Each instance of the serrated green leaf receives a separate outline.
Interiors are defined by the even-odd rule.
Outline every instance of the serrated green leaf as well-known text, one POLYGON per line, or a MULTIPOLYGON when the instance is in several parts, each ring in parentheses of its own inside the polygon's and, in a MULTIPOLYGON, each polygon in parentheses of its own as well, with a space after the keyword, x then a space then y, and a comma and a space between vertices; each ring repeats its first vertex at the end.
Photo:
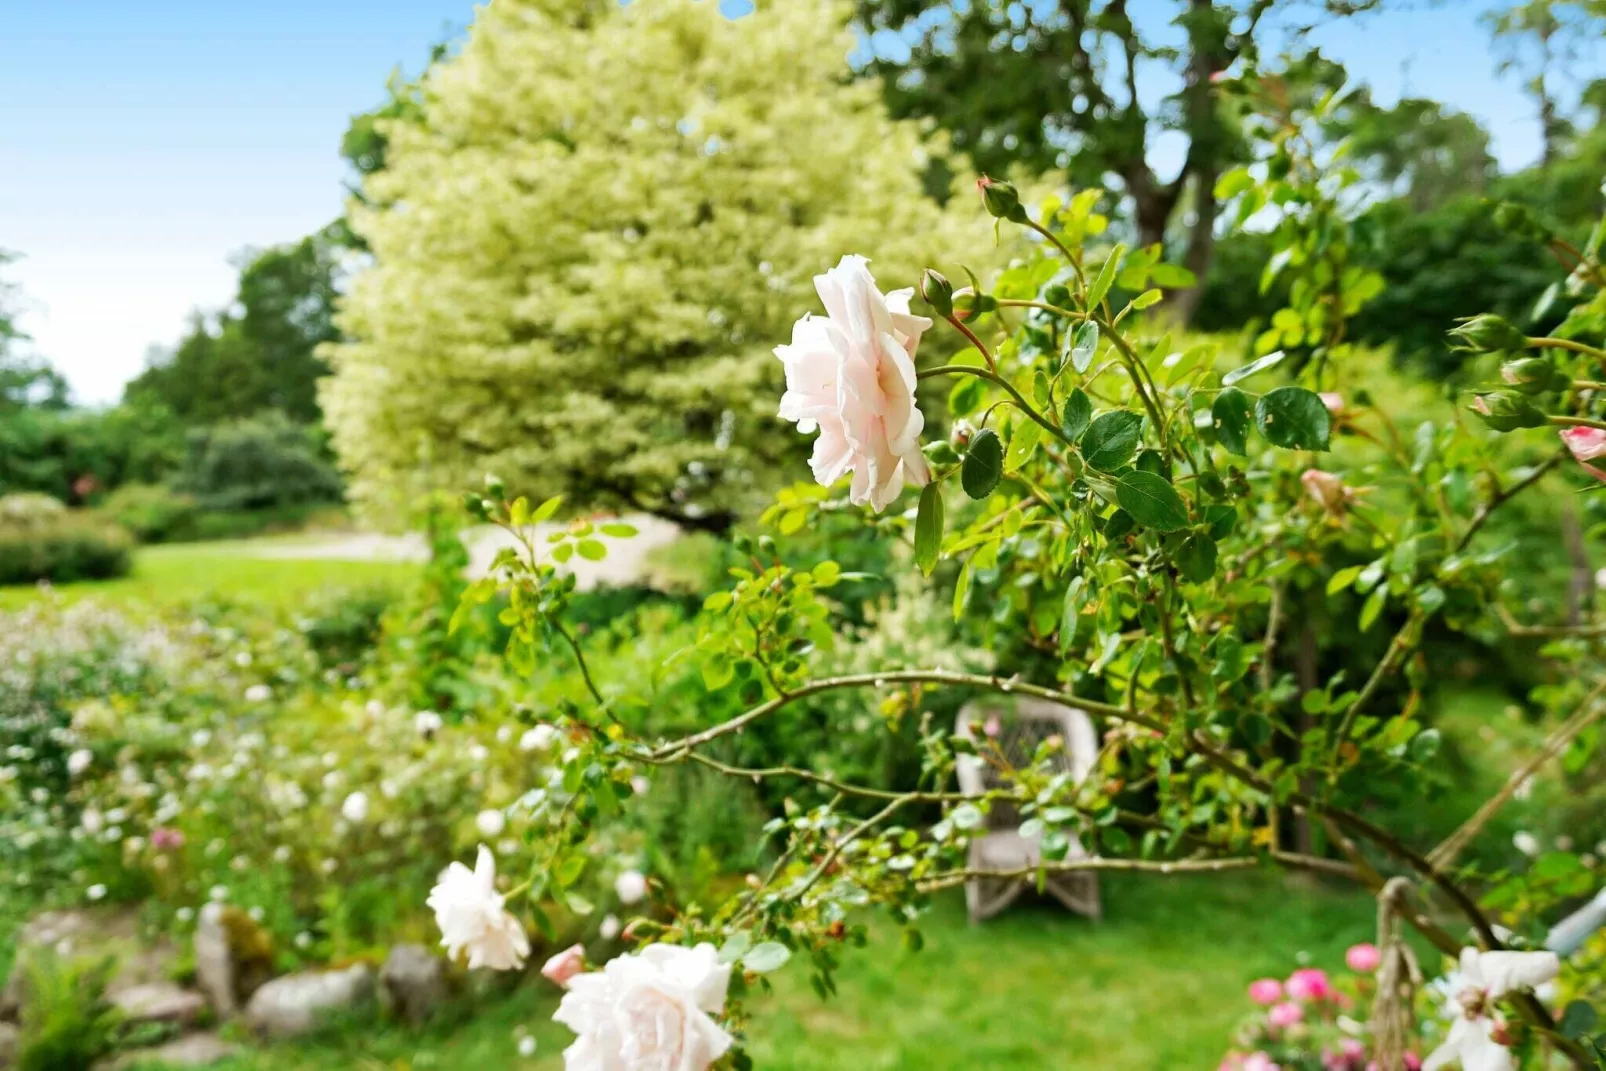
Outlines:
POLYGON ((1216 542, 1206 533, 1196 532, 1186 537, 1178 547, 1175 558, 1178 570, 1184 579, 1194 583, 1204 583, 1211 579, 1216 569, 1218 555, 1216 542))
POLYGON ((1080 447, 1085 461, 1092 468, 1107 472, 1113 471, 1129 462, 1136 450, 1141 437, 1143 418, 1140 414, 1126 410, 1115 410, 1098 415, 1080 439, 1080 447))
POLYGON ((1187 526, 1188 522, 1186 507, 1180 495, 1171 484, 1156 473, 1135 470, 1125 474, 1116 481, 1116 493, 1119 504, 1137 524, 1160 531, 1174 531, 1187 526))
POLYGON ((983 429, 973 437, 961 467, 961 485, 968 496, 978 500, 986 498, 997 487, 1003 471, 1003 446, 996 433, 989 429, 983 429))
POLYGON ((1292 449, 1324 450, 1328 448, 1331 423, 1330 412, 1317 394, 1304 388, 1284 385, 1261 397, 1256 407, 1256 423, 1262 435, 1276 446, 1292 449))
POLYGON ((1212 422, 1219 442, 1231 453, 1247 457, 1247 443, 1251 414, 1251 401, 1249 396, 1236 388, 1229 387, 1219 393, 1213 403, 1211 410, 1212 422))
POLYGON ((949 393, 948 406, 951 415, 957 417, 968 416, 980 408, 985 395, 985 381, 968 373, 961 375, 949 393))
POLYGON ((1063 408, 1062 429, 1066 436, 1073 441, 1080 440, 1090 425, 1092 418, 1092 403, 1087 394, 1078 387, 1068 397, 1063 408))
POLYGON ((1073 369, 1079 374, 1085 373, 1091 365, 1098 347, 1099 337, 1099 327, 1094 321, 1086 321, 1078 327, 1072 336, 1069 356, 1073 369))
POLYGON ((792 953, 786 946, 776 942, 771 941, 758 944, 744 954, 741 959, 742 966, 747 970, 757 973, 764 973, 782 968, 789 960, 792 953))
POLYGON ((1041 428, 1036 422, 1023 417, 1012 431, 1005 458, 1005 470, 1011 472, 1018 471, 1030 458, 1039 444, 1041 428))

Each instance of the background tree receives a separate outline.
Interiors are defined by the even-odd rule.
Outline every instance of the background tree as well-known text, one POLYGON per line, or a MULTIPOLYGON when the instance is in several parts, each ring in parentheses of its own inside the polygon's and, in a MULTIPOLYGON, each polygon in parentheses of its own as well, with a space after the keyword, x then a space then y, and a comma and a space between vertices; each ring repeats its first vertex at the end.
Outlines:
POLYGON ((1606 35, 1606 3, 1601 0, 1524 0, 1505 10, 1488 14, 1487 19, 1497 50, 1501 55, 1500 71, 1514 71, 1527 76, 1523 86, 1535 101, 1541 127, 1544 165, 1552 162, 1571 128, 1561 85, 1585 55, 1599 55, 1602 40, 1606 35))
MULTIPOLYGON (((651 510, 684 522, 722 528, 733 504, 772 462, 807 446, 775 421, 773 386, 781 370, 770 350, 802 309, 817 307, 810 280, 874 231, 890 235, 873 268, 887 289, 912 284, 920 267, 954 245, 957 226, 921 192, 925 154, 917 128, 888 120, 875 85, 848 82, 848 7, 828 0, 777 4, 735 21, 690 0, 520 1, 483 8, 460 53, 433 64, 418 87, 419 111, 376 122, 385 140, 384 167, 368 176, 351 221, 376 261, 354 281, 338 322, 349 340, 325 349, 335 370, 322 395, 335 442, 359 500, 404 503, 419 489, 456 487, 490 469, 524 494, 568 493, 586 504, 651 510)), ((970 219, 969 235, 986 234, 985 222, 970 219)))
POLYGON ((302 424, 319 421, 315 382, 328 371, 316 349, 338 336, 333 319, 341 257, 348 244, 343 221, 294 243, 252 253, 243 260, 236 298, 230 308, 212 315, 196 313, 188 333, 170 352, 161 355, 125 388, 125 398, 161 403, 186 424, 196 425, 249 416, 273 408, 302 424))
MULTIPOLYGON (((1077 187, 1109 185, 1126 197, 1139 244, 1164 241, 1182 211, 1188 214, 1181 263, 1202 279, 1210 265, 1214 249, 1217 177, 1246 154, 1234 117, 1211 80, 1238 60, 1258 55, 1256 37, 1275 10, 1294 18, 1327 10, 1346 13, 1375 6, 1377 0, 1334 0, 1328 4, 1266 0, 1167 0, 1161 16, 1146 4, 1141 27, 1127 0, 1049 0, 1033 4, 1005 0, 858 0, 861 19, 877 41, 899 43, 879 50, 869 67, 880 74, 894 115, 931 117, 947 128, 954 142, 983 171, 1003 172, 1015 164, 1038 174, 1056 174, 1077 187), (1161 137, 1183 139, 1185 158, 1173 177, 1163 179, 1154 166, 1154 146, 1161 137), (1144 100, 1151 79, 1170 88, 1156 107, 1144 100)), ((1199 290, 1180 292, 1173 312, 1191 317, 1199 290)))

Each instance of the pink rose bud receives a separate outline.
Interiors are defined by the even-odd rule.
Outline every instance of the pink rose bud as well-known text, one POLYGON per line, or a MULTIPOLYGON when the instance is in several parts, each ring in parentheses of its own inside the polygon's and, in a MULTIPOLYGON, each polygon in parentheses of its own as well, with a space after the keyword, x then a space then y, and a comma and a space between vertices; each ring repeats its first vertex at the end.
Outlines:
POLYGON ((1341 477, 1318 469, 1308 469, 1301 476, 1301 482, 1307 494, 1327 512, 1336 515, 1341 514, 1353 496, 1350 489, 1346 487, 1341 477))
POLYGON ((1344 396, 1336 392, 1320 392, 1319 398, 1332 415, 1339 415, 1345 411, 1345 401, 1344 396))
POLYGON ((1381 952, 1375 945, 1368 943, 1361 943, 1350 947, 1346 953, 1346 963, 1349 969, 1358 973, 1369 974, 1375 972, 1381 964, 1381 952))
POLYGON ((997 715, 990 715, 982 727, 985 735, 990 738, 995 739, 1000 735, 1001 729, 1001 725, 1000 720, 997 715))
POLYGON ((1576 459, 1581 462, 1591 461, 1606 455, 1606 430, 1589 427, 1568 427, 1560 431, 1560 437, 1576 459))
POLYGON ((561 987, 566 987, 569 981, 584 970, 585 952, 583 946, 576 944, 550 957, 542 967, 540 974, 561 987))
POLYGON ((1248 989, 1248 994, 1251 1000, 1262 1006, 1270 1006, 1279 1002, 1283 996, 1282 984, 1277 980, 1270 978, 1262 978, 1251 983, 1248 989))
POLYGON ((1334 991, 1325 972, 1314 968, 1306 968, 1294 971, 1286 983, 1286 994, 1294 1001, 1316 1001, 1328 999, 1333 995, 1334 991))
POLYGON ((1268 1020, 1271 1025, 1278 1028, 1287 1028, 1303 1020, 1304 1012, 1302 1006, 1291 1001, 1287 1001, 1273 1006, 1268 1013, 1268 1020))

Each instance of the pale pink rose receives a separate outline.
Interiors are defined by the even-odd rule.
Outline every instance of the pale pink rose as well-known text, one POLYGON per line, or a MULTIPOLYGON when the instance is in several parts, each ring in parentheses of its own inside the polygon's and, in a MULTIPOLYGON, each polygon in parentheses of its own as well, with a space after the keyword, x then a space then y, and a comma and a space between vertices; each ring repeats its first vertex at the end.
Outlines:
POLYGON ((984 734, 989 738, 995 739, 1001 734, 1001 723, 998 715, 990 715, 983 726, 984 734))
POLYGON ((1367 974, 1375 972, 1381 964, 1381 952, 1375 945, 1368 943, 1361 943, 1351 946, 1346 952, 1346 964, 1350 970, 1360 973, 1367 974))
POLYGON ((150 843, 153 848, 159 851, 177 850, 183 846, 185 842, 184 834, 180 830, 169 827, 158 827, 152 830, 150 837, 150 843))
POLYGON ((1278 980, 1271 978, 1262 978, 1251 983, 1248 989, 1248 994, 1251 1000, 1262 1006, 1270 1006, 1276 1004, 1282 999, 1283 993, 1282 985, 1278 980))
POLYGON ((1287 1001, 1273 1006, 1268 1013, 1268 1021, 1273 1027, 1286 1028, 1294 1025, 1302 1020, 1305 1014, 1301 1005, 1292 1001, 1287 1001))
POLYGON ((851 471, 850 501, 881 511, 899 495, 905 485, 924 486, 931 474, 919 447, 924 420, 915 403, 916 372, 913 357, 920 338, 933 322, 908 311, 913 288, 883 294, 879 291, 863 257, 849 254, 834 269, 815 277, 816 288, 828 314, 823 318, 807 314, 794 325, 792 343, 774 348, 785 368, 787 386, 778 415, 797 424, 799 432, 819 431, 810 465, 817 482, 828 487, 851 471))
POLYGON ((1288 997, 1296 1001, 1317 1001, 1332 998, 1334 991, 1325 972, 1314 968, 1304 968, 1293 972, 1285 986, 1288 997))
POLYGON ((1319 398, 1330 413, 1336 416, 1342 414, 1345 409, 1345 400, 1342 394, 1335 392, 1320 392, 1319 398))
POLYGON ((1308 469, 1301 476, 1301 482, 1307 494, 1327 512, 1335 515, 1342 513, 1354 495, 1344 483, 1340 476, 1317 469, 1308 469))
POLYGON ((583 946, 576 944, 548 958, 542 968, 540 974, 561 987, 566 987, 572 978, 583 972, 585 955, 583 946))
POLYGON ((1265 1052, 1258 1051, 1247 1056, 1242 1066, 1243 1071, 1281 1071, 1280 1066, 1273 1061, 1265 1052))
POLYGON ((1560 430, 1559 436, 1577 461, 1586 462, 1606 456, 1606 430, 1589 427, 1569 427, 1560 430))

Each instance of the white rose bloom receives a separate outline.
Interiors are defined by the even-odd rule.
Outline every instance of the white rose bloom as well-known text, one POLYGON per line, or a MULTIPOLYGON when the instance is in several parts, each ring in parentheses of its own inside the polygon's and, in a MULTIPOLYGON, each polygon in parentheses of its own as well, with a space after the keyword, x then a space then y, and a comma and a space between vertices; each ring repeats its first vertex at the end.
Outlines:
POLYGON ((505 814, 501 810, 493 809, 487 809, 477 813, 475 821, 477 828, 482 835, 488 838, 494 838, 502 832, 506 824, 505 814))
POLYGON ((1492 1002, 1514 991, 1542 986, 1559 974, 1560 959, 1554 952, 1485 952, 1465 947, 1461 953, 1451 1008, 1455 1017, 1446 1041, 1427 1058, 1421 1071, 1434 1071, 1458 1063, 1464 1071, 1515 1071, 1516 1065, 1510 1049, 1495 1039, 1498 1023, 1492 1002))
POLYGON ((341 814, 349 822, 356 824, 364 822, 369 814, 369 802, 367 794, 361 791, 350 792, 341 805, 341 814))
POLYGON ((250 702, 264 702, 272 697, 272 689, 267 684, 256 684, 247 688, 243 697, 250 702))
POLYGON ((69 754, 66 761, 67 770, 70 776, 77 777, 87 771, 93 762, 93 753, 86 749, 78 749, 69 754))
POLYGON ((551 747, 558 735, 557 729, 550 725, 542 723, 533 727, 523 733, 518 742, 518 746, 521 751, 544 751, 551 747))
POLYGON ((1541 842, 1533 833, 1526 831, 1520 831, 1513 836, 1513 845, 1518 851, 1527 856, 1534 857, 1540 854, 1542 850, 1541 842))
POLYGON ((602 921, 599 928, 599 935, 605 940, 611 941, 618 936, 621 931, 621 923, 617 916, 609 913, 602 921))
POLYGON ((471 761, 477 764, 483 764, 489 756, 489 749, 481 744, 475 743, 469 747, 468 754, 471 761))
POLYGON ((483 844, 479 849, 475 870, 471 871, 460 862, 453 862, 442 874, 426 903, 434 912, 443 936, 441 943, 455 960, 466 949, 469 968, 488 967, 499 971, 521 967, 531 948, 519 921, 504 909, 504 897, 495 890, 495 859, 483 844))
POLYGON ((424 710, 416 713, 413 719, 414 728, 417 733, 426 739, 433 737, 443 726, 443 720, 439 714, 433 711, 424 710))
POLYGON ((100 811, 92 807, 84 809, 80 819, 80 823, 84 831, 92 835, 97 834, 104 828, 104 819, 100 811))
POLYGON ((87 898, 92 901, 98 901, 104 898, 108 892, 107 887, 103 884, 96 884, 89 887, 86 891, 87 898))
POLYGON ((602 971, 578 975, 571 980, 553 1020, 572 1028, 579 1037, 565 1052, 565 1071, 704 1071, 730 1048, 734 1039, 711 1018, 723 1010, 731 967, 720 963, 714 945, 704 943, 692 948, 657 945, 612 959, 602 971))
POLYGON ((835 268, 815 278, 816 289, 828 313, 824 319, 807 314, 794 325, 792 343, 774 348, 785 367, 787 389, 780 403, 779 416, 796 423, 800 432, 819 431, 810 465, 817 482, 827 487, 852 471, 851 502, 881 511, 900 494, 905 484, 921 486, 929 481, 930 471, 919 447, 924 418, 915 404, 916 372, 913 357, 922 333, 932 326, 932 320, 909 313, 912 288, 881 295, 862 256, 846 255, 835 268))
POLYGON ((521 1057, 529 1058, 534 1056, 537 1050, 537 1041, 535 1037, 529 1035, 525 1035, 519 1039, 517 1046, 517 1051, 521 1057))
POLYGON ((646 896, 648 889, 647 879, 639 872, 634 870, 627 870, 618 875, 615 882, 615 891, 621 902, 627 905, 635 904, 646 896))

